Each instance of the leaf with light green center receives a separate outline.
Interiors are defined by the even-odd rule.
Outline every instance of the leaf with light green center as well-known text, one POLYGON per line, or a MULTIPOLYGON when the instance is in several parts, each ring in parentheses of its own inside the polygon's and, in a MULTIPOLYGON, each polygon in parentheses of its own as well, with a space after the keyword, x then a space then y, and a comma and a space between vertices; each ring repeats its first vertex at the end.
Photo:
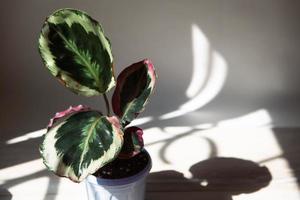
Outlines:
POLYGON ((96 111, 84 111, 73 114, 63 121, 48 130, 40 149, 45 165, 57 175, 70 178, 73 182, 80 182, 87 176, 94 173, 97 170, 106 164, 116 158, 123 144, 123 133, 120 127, 118 119, 115 117, 107 117, 96 111))
POLYGON ((113 59, 110 42, 104 34, 103 30, 100 24, 85 13, 84 12, 72 9, 62 9, 55 12, 47 18, 43 26, 39 39, 39 49, 43 62, 53 75, 59 79, 64 85, 77 94, 88 96, 98 95, 109 91, 115 84, 113 65, 113 59))
POLYGON ((156 75, 154 67, 150 60, 146 59, 145 60, 135 63, 128 67, 123 70, 120 74, 117 79, 117 85, 112 98, 112 105, 114 113, 120 118, 123 126, 124 127, 137 117, 138 114, 143 111, 144 108, 148 101, 149 97, 153 91, 156 80, 156 75))

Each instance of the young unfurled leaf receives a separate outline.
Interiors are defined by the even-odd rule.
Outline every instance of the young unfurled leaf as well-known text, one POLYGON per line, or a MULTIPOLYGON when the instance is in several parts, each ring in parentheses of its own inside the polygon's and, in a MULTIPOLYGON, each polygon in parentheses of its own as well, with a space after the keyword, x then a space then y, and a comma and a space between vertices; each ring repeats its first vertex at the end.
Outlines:
POLYGON ((120 117, 122 125, 124 126, 130 123, 134 119, 136 118, 139 113, 143 111, 144 107, 147 103, 148 99, 154 88, 156 77, 154 67, 150 60, 147 59, 131 65, 123 70, 117 79, 117 85, 112 98, 112 102, 113 110, 116 115, 120 117))
POLYGON ((47 167, 57 175, 67 177, 76 182, 80 182, 87 176, 93 173, 101 167, 115 158, 121 149, 123 141, 123 134, 118 119, 115 117, 107 117, 96 111, 81 111, 83 112, 78 112, 68 117, 68 118, 49 129, 45 135, 44 140, 40 148, 44 163, 47 167))
POLYGON ((143 137, 142 138, 143 132, 144 131, 140 128, 136 127, 128 127, 130 128, 126 128, 124 132, 124 143, 122 147, 121 151, 118 156, 119 158, 123 159, 127 159, 132 157, 140 153, 144 146, 143 137))
POLYGON ((47 18, 43 26, 39 39, 39 49, 43 62, 53 75, 59 79, 63 84, 77 94, 88 96, 98 95, 106 92, 112 88, 115 84, 115 81, 113 71, 113 58, 110 43, 106 37, 100 24, 85 13, 81 11, 72 9, 62 9, 55 12, 47 18))

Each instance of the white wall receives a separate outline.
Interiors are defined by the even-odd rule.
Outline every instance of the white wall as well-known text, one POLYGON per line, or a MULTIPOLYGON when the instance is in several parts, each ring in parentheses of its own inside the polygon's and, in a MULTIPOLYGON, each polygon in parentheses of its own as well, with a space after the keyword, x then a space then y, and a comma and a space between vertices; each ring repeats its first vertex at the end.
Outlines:
POLYGON ((300 58, 298 49, 300 44, 300 2, 296 0, 256 0, 248 1, 232 0, 228 1, 216 0, 206 0, 122 1, 79 0, 41 1, 28 0, 24 1, 11 0, 2 3, 0 16, 1 32, 0 86, 1 96, 1 131, 5 132, 8 138, 42 128, 47 124, 49 117, 57 111, 62 110, 70 105, 86 104, 97 108, 102 103, 100 98, 86 98, 77 96, 63 88, 48 72, 43 66, 37 50, 37 38, 44 18, 58 8, 71 7, 84 10, 102 23, 107 34, 111 40, 118 73, 124 67, 146 57, 152 59, 159 74, 156 93, 152 98, 143 116, 153 116, 156 120, 146 126, 169 124, 170 125, 211 123, 215 124, 228 119, 241 117, 262 109, 270 115, 273 126, 298 126, 300 119, 298 102, 300 93, 299 86, 300 58), (203 105, 192 115, 187 115, 167 120, 157 120, 162 115, 176 110, 191 99, 185 95, 195 71, 201 74, 198 81, 202 89, 197 92, 200 98, 193 105, 200 101, 203 105), (205 66, 202 58, 208 60, 205 66))

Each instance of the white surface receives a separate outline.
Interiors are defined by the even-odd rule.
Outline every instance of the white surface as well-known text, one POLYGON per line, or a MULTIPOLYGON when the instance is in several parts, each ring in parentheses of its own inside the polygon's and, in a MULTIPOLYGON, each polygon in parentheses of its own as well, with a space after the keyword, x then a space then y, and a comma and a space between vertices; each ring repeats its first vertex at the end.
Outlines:
MULTIPOLYGON (((193 130, 188 127, 174 127, 154 128, 145 130, 145 135, 146 147, 153 159, 153 167, 150 173, 162 172, 169 170, 173 170, 184 175, 186 180, 195 181, 190 173, 189 168, 196 163, 202 162, 212 157, 224 157, 248 160, 266 166, 271 173, 272 179, 268 186, 257 191, 247 194, 233 195, 229 198, 243 200, 253 199, 257 200, 274 199, 281 199, 286 198, 290 200, 296 200, 300 199, 297 180, 293 172, 300 169, 299 165, 291 167, 288 158, 294 157, 298 156, 299 148, 293 144, 283 150, 271 128, 263 126, 263 127, 244 128, 240 127, 217 127, 204 130, 197 129, 193 130), (208 141, 213 142, 215 150, 214 151, 208 141)), ((45 199, 49 200, 72 199, 87 199, 84 183, 76 184, 64 178, 58 178, 47 171, 42 163, 41 159, 34 160, 8 167, 0 170, 0 178, 1 188, 0 197, 4 199, 8 197, 6 189, 11 193, 13 200, 36 200, 45 199)), ((171 197, 174 199, 181 199, 187 192, 192 199, 202 198, 217 200, 220 194, 224 200, 224 194, 217 190, 203 191, 199 186, 199 190, 189 188, 184 180, 175 181, 171 179, 152 177, 147 184, 147 188, 146 199, 162 199, 166 197, 171 197), (170 183, 174 184, 178 188, 173 190, 167 189, 170 183)), ((291 137, 291 129, 280 129, 281 139, 291 137)), ((300 133, 300 129, 293 129, 292 133, 296 138, 300 133)), ((199 183, 203 186, 211 183, 203 181, 199 183)), ((1 155, 3 163, 7 155, 1 155)), ((225 182, 229 180, 220 180, 225 182)))

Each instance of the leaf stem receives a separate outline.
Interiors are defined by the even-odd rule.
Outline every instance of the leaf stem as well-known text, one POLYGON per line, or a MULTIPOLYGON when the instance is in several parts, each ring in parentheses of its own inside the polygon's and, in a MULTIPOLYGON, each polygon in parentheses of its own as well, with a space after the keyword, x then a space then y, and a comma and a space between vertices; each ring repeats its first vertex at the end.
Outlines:
POLYGON ((104 92, 103 97, 105 102, 107 114, 107 116, 110 116, 110 107, 108 99, 105 93, 104 92))

